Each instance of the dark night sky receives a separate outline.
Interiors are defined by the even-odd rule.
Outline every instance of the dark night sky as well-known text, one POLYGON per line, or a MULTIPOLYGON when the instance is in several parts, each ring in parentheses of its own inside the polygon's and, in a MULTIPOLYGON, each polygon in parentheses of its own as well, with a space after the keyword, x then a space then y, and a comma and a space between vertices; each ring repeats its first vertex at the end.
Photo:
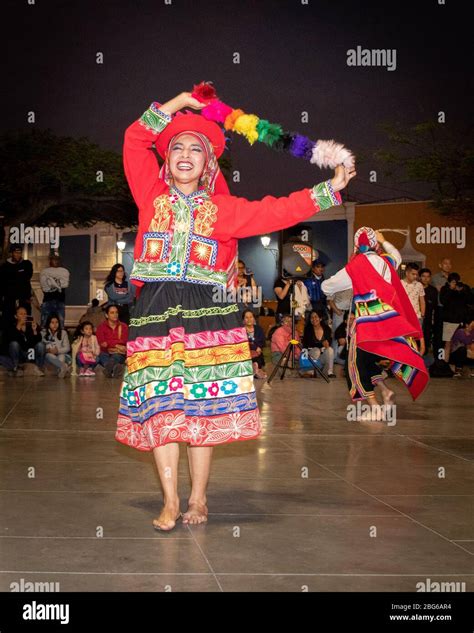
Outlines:
MULTIPOLYGON (((165 101, 203 79, 213 80, 221 100, 313 138, 335 138, 355 151, 367 155, 384 143, 384 135, 375 128, 380 122, 399 121, 409 124, 435 117, 440 109, 446 112, 448 126, 464 126, 471 115, 467 100, 472 88, 467 71, 471 36, 462 3, 448 0, 445 7, 434 0, 361 2, 309 0, 307 7, 298 0, 253 1, 173 0, 170 7, 161 0, 49 0, 38 0, 30 7, 25 0, 10 2, 9 28, 2 38, 9 48, 8 63, 4 78, 6 105, 0 131, 27 127, 26 111, 36 110, 38 128, 50 128, 59 135, 86 136, 107 148, 120 151, 124 129, 143 112, 152 100, 165 101), (384 68, 346 66, 346 52, 359 45, 365 48, 397 48, 397 69, 391 73, 384 68), (95 64, 96 51, 104 52, 105 64, 95 64), (309 111, 309 124, 300 123, 300 111, 309 111), (241 65, 231 63, 235 50, 241 54, 241 65)), ((272 151, 258 143, 251 148, 244 139, 233 135, 231 145, 234 168, 241 170, 242 183, 232 186, 233 193, 255 199, 269 193, 280 196, 320 181, 323 175, 311 164, 272 151)), ((378 185, 368 184, 368 171, 375 165, 363 160, 350 190, 357 199, 372 200, 400 197, 416 190, 413 186, 392 183, 379 173, 378 185)))

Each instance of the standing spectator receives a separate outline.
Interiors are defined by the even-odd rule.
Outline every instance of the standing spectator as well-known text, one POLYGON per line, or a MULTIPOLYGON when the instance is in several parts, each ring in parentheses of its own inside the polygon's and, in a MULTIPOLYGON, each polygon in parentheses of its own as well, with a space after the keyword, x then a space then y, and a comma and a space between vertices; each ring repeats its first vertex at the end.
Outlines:
POLYGON ((441 290, 447 282, 447 279, 452 270, 452 266, 451 259, 447 258, 440 259, 439 265, 440 271, 436 274, 432 276, 431 284, 435 287, 438 293, 438 308, 435 314, 433 338, 433 348, 436 353, 436 355, 440 360, 439 353, 442 348, 444 354, 443 335, 443 323, 444 319, 443 314, 443 309, 440 296, 441 290))
POLYGON ((45 346, 45 361, 54 367, 57 371, 57 377, 62 378, 67 376, 69 370, 71 359, 69 353, 71 348, 68 336, 67 331, 61 327, 59 316, 52 313, 47 319, 45 328, 42 333, 42 339, 45 346))
POLYGON ((109 305, 106 309, 106 320, 98 327, 96 332, 101 351, 99 358, 99 362, 104 368, 104 372, 107 377, 120 377, 123 373, 126 356, 126 345, 128 338, 128 326, 119 320, 119 315, 118 306, 114 305, 109 305))
POLYGON ((294 285, 294 297, 295 305, 294 312, 297 318, 304 318, 306 313, 311 311, 312 306, 308 291, 306 286, 302 280, 297 280, 294 285))
POLYGON ((432 276, 431 284, 440 292, 442 287, 446 284, 448 276, 452 270, 452 264, 450 258, 443 258, 439 263, 440 271, 432 276))
POLYGON ((62 267, 60 257, 53 254, 50 258, 50 266, 42 270, 40 274, 40 284, 43 291, 43 302, 41 306, 41 326, 44 328, 49 317, 53 314, 59 315, 61 328, 64 328, 65 314, 65 290, 69 285, 70 273, 66 268, 62 267))
MULTIPOLYGON (((272 363, 277 365, 292 338, 292 319, 290 314, 283 314, 281 320, 281 325, 274 330, 271 339, 271 345, 272 363)), ((300 355, 300 349, 294 345, 295 359, 298 359, 300 355)), ((295 339, 300 340, 299 334, 295 331, 295 339)))
POLYGON ((13 365, 13 370, 8 374, 14 377, 23 375, 23 371, 19 366, 19 362, 27 362, 34 361, 35 365, 34 371, 37 376, 44 376, 45 346, 42 340, 40 329, 38 325, 32 317, 28 316, 26 308, 21 306, 17 308, 15 315, 16 324, 10 327, 7 333, 7 338, 9 354, 13 365))
POLYGON ((313 311, 323 311, 325 318, 327 314, 327 300, 326 296, 322 290, 321 285, 325 279, 324 274, 325 264, 319 259, 317 259, 312 262, 311 272, 304 282, 307 288, 311 302, 313 311))
POLYGON ((423 268, 419 271, 419 275, 425 294, 425 315, 423 321, 423 331, 426 351, 427 353, 431 345, 435 354, 435 347, 433 339, 435 318, 437 318, 438 304, 438 291, 431 283, 431 270, 427 268, 423 268))
POLYGON ((31 261, 23 259, 22 254, 22 248, 19 246, 11 246, 11 256, 0 267, 0 302, 2 307, 3 321, 5 329, 14 324, 17 307, 24 307, 29 316, 31 313, 31 298, 32 294, 31 281, 33 271, 33 267, 31 261))
POLYGON ((73 345, 73 364, 80 367, 79 376, 95 377, 95 368, 99 362, 99 358, 101 351, 97 338, 94 332, 93 324, 89 321, 84 321, 78 325, 78 335, 73 345))
POLYGON ((283 277, 279 277, 274 284, 274 292, 278 300, 276 314, 276 322, 281 324, 283 315, 291 313, 291 303, 290 299, 291 281, 283 277))
POLYGON ((251 310, 248 309, 243 311, 243 323, 247 333, 251 354, 253 368, 254 378, 258 378, 265 379, 267 376, 263 369, 265 364, 263 353, 263 349, 265 346, 265 335, 261 327, 256 324, 255 316, 251 310))
POLYGON ((127 281, 126 277, 125 270, 122 264, 115 264, 112 268, 106 279, 104 289, 109 300, 106 306, 110 305, 114 305, 118 306, 120 321, 128 325, 130 321, 130 307, 134 300, 135 296, 135 286, 127 281))
POLYGON ((425 294, 423 286, 418 280, 418 274, 419 266, 415 263, 410 263, 406 265, 405 274, 405 278, 401 280, 401 282, 406 291, 421 326, 422 326, 425 313, 425 300, 424 296, 425 294))
POLYGON ((238 260, 238 273, 237 278, 238 296, 236 302, 241 312, 249 308, 256 315, 258 315, 260 306, 257 296, 257 284, 254 278, 253 273, 249 272, 243 260, 238 260))
POLYGON ((443 314, 443 329, 442 338, 444 345, 444 359, 447 361, 450 355, 451 341, 455 332, 461 323, 463 323, 467 317, 468 307, 468 296, 461 281, 460 275, 455 272, 448 274, 447 283, 441 288, 440 295, 440 300, 442 304, 443 314))
POLYGON ((331 329, 324 321, 324 315, 322 311, 311 311, 310 318, 306 325, 303 338, 303 347, 307 349, 310 357, 315 361, 319 359, 329 378, 336 378, 334 371, 334 351, 331 345, 332 341, 331 329))
POLYGON ((85 321, 92 323, 94 330, 105 320, 105 314, 103 308, 99 304, 99 300, 95 298, 91 301, 91 305, 84 314, 80 317, 79 324, 83 323, 85 321))
POLYGON ((453 336, 451 341, 449 363, 455 366, 453 378, 461 378, 463 367, 467 365, 470 369, 470 378, 474 377, 474 320, 471 316, 464 325, 464 327, 458 329, 453 336))

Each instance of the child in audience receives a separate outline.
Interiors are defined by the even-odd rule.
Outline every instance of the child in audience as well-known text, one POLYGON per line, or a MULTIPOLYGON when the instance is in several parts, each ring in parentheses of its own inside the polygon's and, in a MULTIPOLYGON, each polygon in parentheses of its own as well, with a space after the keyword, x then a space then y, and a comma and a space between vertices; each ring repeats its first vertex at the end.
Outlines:
POLYGON ((79 335, 74 345, 75 360, 80 369, 79 374, 80 377, 95 377, 95 368, 99 361, 100 347, 96 336, 95 336, 92 323, 88 321, 83 321, 79 327, 79 335))

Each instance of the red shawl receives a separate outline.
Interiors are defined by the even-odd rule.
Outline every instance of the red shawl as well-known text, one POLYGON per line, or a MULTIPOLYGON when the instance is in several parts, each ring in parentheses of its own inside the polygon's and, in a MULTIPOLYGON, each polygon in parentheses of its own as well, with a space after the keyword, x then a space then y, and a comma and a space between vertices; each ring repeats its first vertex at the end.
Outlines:
POLYGON ((428 373, 422 357, 418 352, 414 343, 410 338, 421 339, 422 333, 417 316, 396 272, 391 263, 385 262, 391 273, 391 283, 386 282, 369 261, 367 255, 359 254, 345 267, 352 281, 356 308, 355 321, 355 334, 357 347, 392 361, 391 369, 395 376, 405 382, 414 400, 422 393, 428 382, 428 373))

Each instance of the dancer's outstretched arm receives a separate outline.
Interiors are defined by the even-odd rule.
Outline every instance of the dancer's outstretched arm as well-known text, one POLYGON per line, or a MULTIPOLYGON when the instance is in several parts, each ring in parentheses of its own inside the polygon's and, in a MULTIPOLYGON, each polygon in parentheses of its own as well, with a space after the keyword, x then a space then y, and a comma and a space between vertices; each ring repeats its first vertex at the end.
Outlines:
POLYGON ((227 235, 219 236, 223 239, 227 238, 242 238, 283 229, 294 225, 310 217, 316 213, 342 203, 340 192, 356 174, 355 170, 350 171, 342 165, 336 168, 333 178, 322 182, 310 189, 304 189, 293 193, 286 197, 267 196, 258 201, 250 201, 244 198, 220 194, 213 197, 213 201, 218 205, 222 231, 228 231, 227 235))

